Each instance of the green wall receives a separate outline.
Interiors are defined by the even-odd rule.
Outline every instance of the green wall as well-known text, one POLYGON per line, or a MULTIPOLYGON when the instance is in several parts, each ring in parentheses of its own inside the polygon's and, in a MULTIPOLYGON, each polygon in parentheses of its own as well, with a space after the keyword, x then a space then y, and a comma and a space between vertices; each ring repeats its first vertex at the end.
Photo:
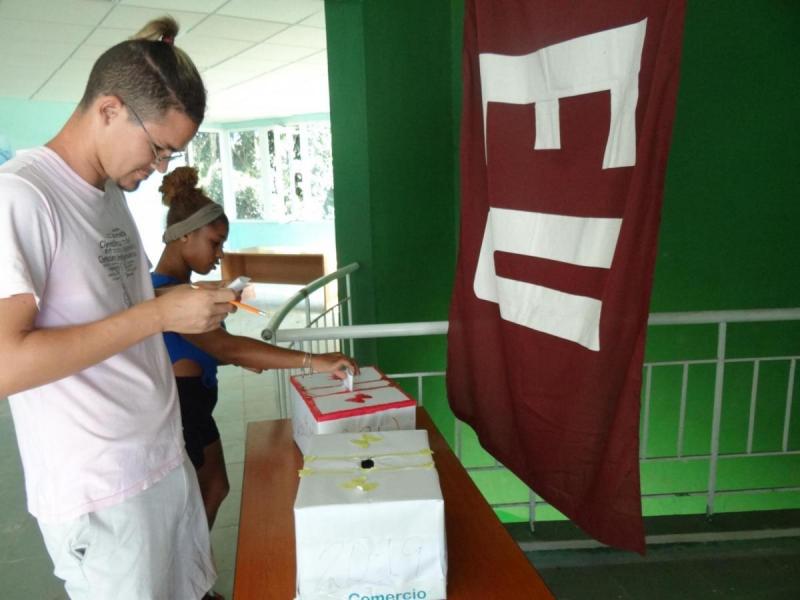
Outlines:
POLYGON ((797 1, 765 0, 688 0, 679 97, 665 190, 659 248, 651 307, 653 312, 700 310, 793 307, 800 306, 800 279, 798 275, 800 200, 800 5, 797 1))
MULTIPOLYGON (((688 0, 680 89, 667 175, 651 312, 800 307, 800 238, 794 230, 800 220, 800 85, 796 84, 800 54, 800 2, 782 0, 688 0)), ((354 280, 357 324, 447 319, 458 228, 458 141, 461 87, 460 58, 464 0, 407 1, 375 0, 326 0, 339 263, 361 262, 354 280)), ((445 368, 445 339, 395 339, 360 348, 359 357, 391 372, 445 368)), ((800 325, 731 325, 729 350, 734 356, 800 355, 800 325)), ((716 337, 714 328, 658 328, 649 329, 647 360, 714 358, 716 337)), ((787 390, 786 363, 761 371, 756 449, 773 448, 780 431, 787 390)), ((648 451, 653 456, 675 446, 680 375, 668 370, 655 376, 651 409, 658 427, 650 433, 648 451)), ((687 450, 707 449, 714 370, 702 365, 691 369, 687 411, 687 450)), ((721 450, 741 451, 742 414, 746 414, 753 366, 730 368, 732 380, 726 383, 721 450)), ((719 474, 721 486, 759 485, 766 477, 786 485, 800 485, 798 460, 776 459, 755 468, 749 458, 733 468, 727 461, 719 474)), ((705 460, 681 466, 649 464, 643 468, 643 489, 650 492, 691 491, 703 485, 709 469, 705 460)), ((507 471, 475 475, 490 502, 525 502, 528 490, 507 471)), ((800 506, 800 494, 718 498, 718 511, 800 506)), ((453 442, 453 418, 446 404, 443 379, 425 383, 425 403, 444 435, 453 442)), ((705 498, 671 498, 646 503, 646 514, 703 512, 705 498)), ((468 427, 463 436, 467 466, 493 464, 468 427)), ((792 448, 800 445, 800 372, 793 395, 798 433, 792 435, 792 448)), ((501 517, 511 520, 528 518, 524 511, 501 511, 501 517)))
MULTIPOLYGON (((456 139, 457 123, 453 95, 459 73, 453 66, 453 2, 422 0, 329 0, 326 5, 337 227, 337 253, 340 266, 356 260, 361 264, 354 296, 356 323, 382 323, 446 319, 456 252, 456 139)), ((362 360, 405 369, 421 353, 435 357, 425 344, 411 351, 406 343, 397 351, 392 343, 375 345, 363 344, 357 353, 362 360)))

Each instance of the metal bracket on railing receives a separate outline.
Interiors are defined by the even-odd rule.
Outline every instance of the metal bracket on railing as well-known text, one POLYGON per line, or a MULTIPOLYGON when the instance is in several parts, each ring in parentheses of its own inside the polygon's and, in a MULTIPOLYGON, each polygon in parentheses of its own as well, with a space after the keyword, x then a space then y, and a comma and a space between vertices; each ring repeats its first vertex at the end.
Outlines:
POLYGON ((276 337, 275 332, 277 332, 286 316, 302 301, 308 299, 311 294, 333 281, 337 280, 343 277, 347 277, 359 268, 360 264, 356 262, 347 265, 335 271, 314 280, 299 290, 289 298, 273 317, 269 321, 265 329, 262 331, 261 336, 264 341, 271 341, 276 337))

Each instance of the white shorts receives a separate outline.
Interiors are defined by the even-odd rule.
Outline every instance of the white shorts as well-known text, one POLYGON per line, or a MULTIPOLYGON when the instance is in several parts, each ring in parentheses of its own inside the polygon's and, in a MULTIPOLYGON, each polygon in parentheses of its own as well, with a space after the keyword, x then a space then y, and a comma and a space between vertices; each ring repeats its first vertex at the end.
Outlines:
POLYGON ((53 561, 55 575, 65 581, 66 592, 73 600, 199 600, 212 586, 217 576, 211 553, 207 520, 194 468, 186 459, 181 465, 152 487, 118 505, 86 514, 66 523, 51 524, 39 523, 47 549, 53 561))

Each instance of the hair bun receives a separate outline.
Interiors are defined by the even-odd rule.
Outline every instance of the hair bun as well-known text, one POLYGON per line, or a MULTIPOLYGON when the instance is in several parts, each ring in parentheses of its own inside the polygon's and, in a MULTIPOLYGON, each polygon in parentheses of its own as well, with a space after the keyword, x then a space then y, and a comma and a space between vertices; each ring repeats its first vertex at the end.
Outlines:
POLYGON ((159 190, 163 195, 162 201, 165 205, 170 206, 174 199, 194 190, 197 185, 199 180, 197 170, 193 167, 183 166, 177 168, 168 174, 164 176, 159 190))
POLYGON ((165 41, 164 38, 170 38, 173 42, 179 31, 179 26, 175 19, 167 14, 161 17, 150 21, 141 29, 129 39, 136 40, 161 41, 165 41))

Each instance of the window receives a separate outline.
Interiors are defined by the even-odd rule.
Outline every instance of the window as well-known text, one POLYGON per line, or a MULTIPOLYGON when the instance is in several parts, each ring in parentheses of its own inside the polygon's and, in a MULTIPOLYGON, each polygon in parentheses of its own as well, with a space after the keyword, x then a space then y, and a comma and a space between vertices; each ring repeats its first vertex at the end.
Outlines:
POLYGON ((215 201, 224 204, 227 214, 236 220, 299 221, 333 219, 333 183, 330 126, 328 122, 307 122, 288 125, 274 125, 250 129, 199 132, 189 147, 189 162, 198 168, 201 184, 215 201))
POLYGON ((224 204, 222 180, 222 170, 220 158, 219 134, 211 132, 198 132, 190 145, 189 153, 190 163, 198 169, 199 183, 210 197, 218 203, 224 204))

